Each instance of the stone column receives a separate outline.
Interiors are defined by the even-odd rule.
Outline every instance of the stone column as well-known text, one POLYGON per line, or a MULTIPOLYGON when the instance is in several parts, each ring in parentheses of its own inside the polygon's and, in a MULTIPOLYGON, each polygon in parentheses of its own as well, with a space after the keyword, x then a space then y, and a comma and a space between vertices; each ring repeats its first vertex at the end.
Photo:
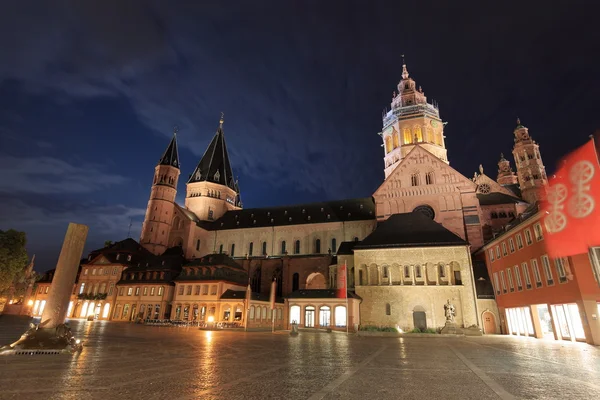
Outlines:
POLYGON ((85 225, 70 223, 68 227, 60 254, 45 308, 42 315, 41 322, 43 328, 54 328, 59 325, 64 323, 72 290, 74 285, 89 228, 85 225))

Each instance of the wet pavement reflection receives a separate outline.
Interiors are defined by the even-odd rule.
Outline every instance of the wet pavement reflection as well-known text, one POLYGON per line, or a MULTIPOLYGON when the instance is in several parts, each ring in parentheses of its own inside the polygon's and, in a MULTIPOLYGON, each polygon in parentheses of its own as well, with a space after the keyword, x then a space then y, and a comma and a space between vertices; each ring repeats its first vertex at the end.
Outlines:
MULTIPOLYGON (((113 397, 155 399, 386 399, 413 398, 510 399, 514 398, 537 399, 560 398, 579 399, 600 398, 600 349, 582 343, 560 342, 501 336, 462 338, 367 338, 337 333, 301 331, 297 337, 291 337, 285 332, 251 332, 203 331, 193 328, 153 327, 126 323, 71 321, 76 336, 84 340, 84 351, 77 356, 0 356, 0 399, 104 399, 113 397)), ((14 341, 25 329, 30 319, 2 316, 0 320, 0 344, 14 341)))

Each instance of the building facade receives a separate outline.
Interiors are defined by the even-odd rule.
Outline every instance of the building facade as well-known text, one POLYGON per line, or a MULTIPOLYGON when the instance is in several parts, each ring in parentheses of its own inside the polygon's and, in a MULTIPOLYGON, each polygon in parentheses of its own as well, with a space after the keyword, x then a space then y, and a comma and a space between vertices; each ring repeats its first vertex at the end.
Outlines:
POLYGON ((258 328, 273 322, 269 299, 272 282, 276 282, 276 320, 284 327, 294 320, 307 327, 341 328, 342 315, 352 330, 362 324, 398 326, 402 329, 438 328, 444 323, 443 304, 453 301, 458 311, 457 321, 464 327, 481 326, 483 319, 478 304, 484 300, 490 313, 498 312, 488 298, 480 298, 474 278, 471 251, 481 247, 509 221, 519 216, 536 197, 534 191, 544 184, 546 178, 538 147, 520 121, 514 131, 517 174, 513 173, 507 160, 501 157, 497 180, 487 177, 482 170, 471 179, 451 167, 446 147, 444 127, 437 105, 430 103, 403 63, 401 76, 389 110, 383 117, 380 135, 384 150, 384 181, 373 194, 364 198, 275 207, 244 208, 238 183, 233 172, 226 145, 223 116, 205 152, 187 180, 184 205, 176 204, 180 167, 177 138, 175 134, 155 167, 139 244, 130 238, 117 244, 129 250, 110 247, 96 251, 82 264, 83 272, 74 293, 73 315, 127 321, 154 319, 174 319, 202 322, 210 316, 215 322, 252 324, 258 328), (332 296, 341 264, 348 267, 348 306, 332 296), (412 232, 399 237, 388 229, 400 220, 410 222, 412 232), (417 243, 410 237, 426 228, 436 233, 417 243), (416 214, 422 219, 420 224, 412 224, 416 214), (250 286, 250 302, 246 301, 248 281, 250 286))
POLYGON ((582 254, 564 258, 552 259, 548 257, 544 237, 544 229, 540 219, 541 215, 536 206, 532 206, 521 219, 508 226, 506 231, 489 242, 476 254, 476 258, 485 260, 494 290, 500 317, 500 325, 503 333, 559 340, 584 341, 591 344, 600 345, 600 289, 598 256, 600 249, 591 249, 589 254, 582 254))

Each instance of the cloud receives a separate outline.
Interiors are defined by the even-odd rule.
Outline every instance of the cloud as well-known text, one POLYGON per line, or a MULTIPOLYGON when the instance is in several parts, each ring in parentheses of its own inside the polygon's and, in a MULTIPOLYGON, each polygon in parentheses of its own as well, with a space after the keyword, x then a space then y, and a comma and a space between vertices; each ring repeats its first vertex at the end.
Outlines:
MULTIPOLYGON (((246 5, 237 13, 222 13, 221 6, 205 5, 181 8, 176 11, 162 4, 102 2, 91 8, 80 2, 63 1, 51 6, 40 4, 41 12, 29 13, 29 8, 16 2, 0 18, 0 25, 9 31, 20 32, 24 15, 30 29, 20 35, 16 45, 13 37, 0 35, 0 58, 7 61, 0 64, 0 81, 9 79, 20 81, 31 94, 58 93, 75 99, 119 96, 128 99, 141 122, 154 131, 169 136, 173 123, 180 126, 180 145, 190 148, 197 157, 202 154, 216 127, 220 110, 226 112, 226 134, 235 172, 257 180, 268 180, 275 185, 288 185, 307 192, 324 192, 333 197, 345 197, 374 178, 362 172, 355 161, 361 157, 361 147, 344 145, 349 130, 356 129, 349 120, 333 109, 326 98, 318 96, 324 82, 328 82, 329 90, 338 91, 341 103, 351 95, 357 72, 349 63, 342 75, 335 67, 347 57, 347 51, 332 46, 336 37, 327 38, 326 28, 315 28, 314 32, 306 32, 300 22, 272 21, 272 28, 287 33, 278 39, 254 17, 263 17, 261 10, 246 5), (273 42, 278 51, 256 44, 273 42), (306 71, 312 71, 313 81, 306 81, 306 71)), ((75 178, 70 180, 73 191, 88 191, 86 183, 75 178)), ((51 191, 59 189, 50 182, 29 190, 51 191)), ((310 16, 316 26, 325 26, 325 17, 310 16)), ((377 140, 374 132, 365 132, 365 136, 377 140)))
POLYGON ((3 172, 3 178, 0 182, 0 192, 11 193, 57 194, 80 193, 87 193, 100 190, 113 185, 120 185, 126 183, 129 179, 120 175, 103 172, 100 166, 91 164, 86 164, 78 166, 72 165, 65 161, 51 157, 17 157, 0 154, 0 168, 3 172))

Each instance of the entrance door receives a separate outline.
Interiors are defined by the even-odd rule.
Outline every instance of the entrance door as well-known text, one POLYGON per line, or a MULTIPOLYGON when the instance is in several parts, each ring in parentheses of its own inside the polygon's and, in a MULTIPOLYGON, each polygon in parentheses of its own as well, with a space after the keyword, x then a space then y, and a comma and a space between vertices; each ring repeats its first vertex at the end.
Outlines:
POLYGON ((495 318, 494 316, 491 312, 487 311, 483 313, 483 318, 484 324, 483 322, 484 332, 486 334, 496 334, 496 327, 495 318))
POLYGON ((419 329, 422 330, 426 330, 427 328, 426 317, 426 313, 423 311, 414 311, 413 314, 413 319, 414 327, 419 329))
POLYGON ((310 306, 309 306, 305 308, 305 322, 304 326, 307 327, 314 327, 315 317, 315 308, 310 306))

